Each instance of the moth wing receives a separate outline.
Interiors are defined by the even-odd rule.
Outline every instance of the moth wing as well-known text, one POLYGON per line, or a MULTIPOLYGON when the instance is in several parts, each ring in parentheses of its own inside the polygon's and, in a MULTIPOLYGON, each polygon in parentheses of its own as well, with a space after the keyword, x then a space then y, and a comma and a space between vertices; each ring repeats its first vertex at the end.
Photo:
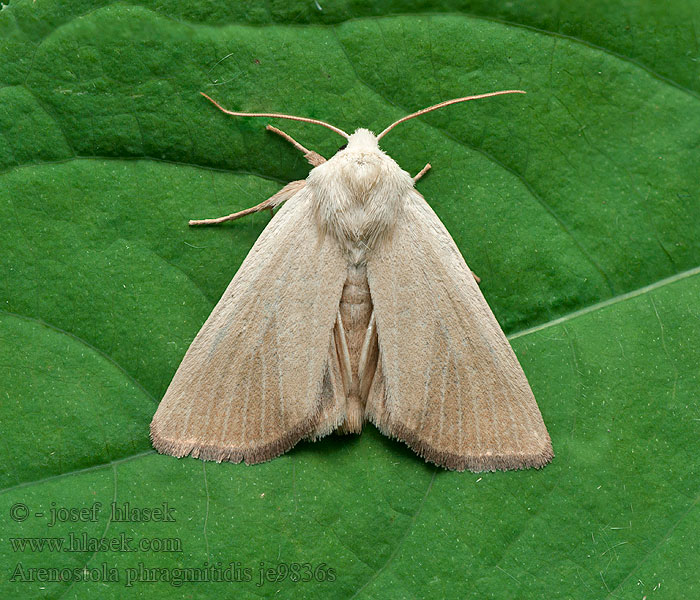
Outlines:
POLYGON ((440 220, 420 194, 412 189, 390 238, 368 258, 367 269, 379 340, 379 361, 366 408, 367 416, 384 433, 402 440, 426 460, 451 469, 479 471, 544 466, 553 456, 550 439, 534 397, 521 366, 453 240, 440 220))
POLYGON ((337 372, 332 360, 333 345, 332 334, 347 268, 337 242, 321 233, 314 217, 311 192, 303 188, 286 202, 261 234, 218 303, 189 348, 156 412, 151 425, 151 438, 157 451, 179 457, 189 455, 209 460, 256 463, 278 456, 309 434, 319 435, 319 420, 324 419, 323 433, 329 432, 340 419, 342 382, 336 382, 337 372))

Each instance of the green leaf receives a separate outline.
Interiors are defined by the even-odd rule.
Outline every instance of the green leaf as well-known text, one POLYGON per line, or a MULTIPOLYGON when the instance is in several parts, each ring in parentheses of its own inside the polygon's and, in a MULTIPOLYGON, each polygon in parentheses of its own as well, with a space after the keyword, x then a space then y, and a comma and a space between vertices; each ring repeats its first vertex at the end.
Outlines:
MULTIPOLYGON (((2 455, 0 506, 0 596, 28 598, 268 598, 692 598, 700 595, 697 577, 700 475, 697 455, 700 312, 700 56, 695 39, 700 4, 679 0, 665 5, 545 2, 267 2, 138 2, 14 0, 0 10, 0 344, 2 455), (412 174, 429 161, 434 168, 417 186, 451 231, 522 362, 553 440, 556 459, 541 471, 476 474, 447 472, 422 463, 411 451, 368 426, 361 437, 330 437, 257 467, 157 456, 148 440, 148 423, 185 351, 269 218, 264 213, 218 228, 188 229, 187 219, 223 215, 258 203, 310 169, 298 152, 264 130, 265 120, 227 117, 199 96, 202 90, 231 109, 277 111, 323 119, 348 131, 361 126, 377 131, 404 115, 450 97, 520 87, 529 93, 453 106, 401 125, 382 141, 384 149, 412 174), (115 539, 115 547, 72 552, 37 546, 45 536, 68 544, 71 538, 115 539), (122 509, 159 508, 168 521, 124 522, 109 513, 112 502, 122 509), (214 582, 227 567, 234 581, 214 582)), ((326 129, 285 121, 282 127, 306 146, 330 157, 342 142, 326 129)))

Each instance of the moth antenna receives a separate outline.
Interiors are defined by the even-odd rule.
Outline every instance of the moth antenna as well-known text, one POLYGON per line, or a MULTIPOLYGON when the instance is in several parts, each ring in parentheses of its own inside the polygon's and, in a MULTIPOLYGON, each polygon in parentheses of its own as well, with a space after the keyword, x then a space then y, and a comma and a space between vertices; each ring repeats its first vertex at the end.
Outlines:
POLYGON ((524 94, 527 92, 520 90, 503 90, 505 91, 500 91, 465 97, 445 101, 421 110, 401 118, 390 125, 377 136, 377 140, 381 139, 386 134, 392 129, 399 124, 413 118, 449 105, 462 102, 505 94, 519 93, 524 94))
POLYGON ((200 92, 202 96, 203 96, 211 102, 224 113, 235 116, 261 117, 289 119, 321 125, 331 130, 349 140, 349 136, 346 132, 323 121, 314 119, 296 116, 277 113, 258 113, 236 112, 228 110, 204 93, 200 92))

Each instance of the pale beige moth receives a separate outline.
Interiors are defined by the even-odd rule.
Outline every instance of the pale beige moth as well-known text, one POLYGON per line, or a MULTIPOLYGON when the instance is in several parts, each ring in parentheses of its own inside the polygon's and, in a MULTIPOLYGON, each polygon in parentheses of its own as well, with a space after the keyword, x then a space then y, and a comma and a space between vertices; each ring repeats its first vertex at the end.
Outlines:
POLYGON ((325 125, 348 140, 328 161, 270 125, 302 152, 313 166, 306 180, 293 181, 260 205, 227 217, 190 222, 195 225, 216 223, 282 205, 259 237, 185 355, 151 422, 151 438, 157 451, 179 457, 190 455, 206 460, 259 463, 281 455, 303 439, 316 440, 332 432, 359 433, 367 420, 385 434, 403 441, 422 458, 448 469, 477 471, 542 467, 553 458, 550 438, 524 372, 450 234, 414 185, 429 166, 413 178, 379 147, 379 140, 398 123, 452 103, 518 91, 512 90, 447 101, 402 118, 377 135, 366 129, 358 129, 351 135, 322 121, 273 113, 239 113, 220 108, 231 115, 287 118, 325 125))

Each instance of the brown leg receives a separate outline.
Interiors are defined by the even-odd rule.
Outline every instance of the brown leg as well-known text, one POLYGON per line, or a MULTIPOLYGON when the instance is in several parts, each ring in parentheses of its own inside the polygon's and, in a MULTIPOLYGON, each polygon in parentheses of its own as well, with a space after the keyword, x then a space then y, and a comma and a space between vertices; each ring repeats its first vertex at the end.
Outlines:
POLYGON ((308 150, 287 134, 274 126, 268 125, 267 124, 266 129, 279 135, 289 142, 296 148, 302 152, 309 163, 313 166, 317 166, 326 162, 326 159, 316 152, 308 150))
POLYGON ((306 182, 304 179, 291 182, 274 195, 258 205, 223 217, 213 219, 193 220, 189 220, 189 225, 212 225, 234 220, 253 213, 269 209, 274 216, 273 209, 277 206, 290 198, 303 188, 306 182))
POLYGON ((431 167, 430 163, 427 163, 416 176, 413 177, 414 184, 416 182, 423 177, 423 176, 431 167))

